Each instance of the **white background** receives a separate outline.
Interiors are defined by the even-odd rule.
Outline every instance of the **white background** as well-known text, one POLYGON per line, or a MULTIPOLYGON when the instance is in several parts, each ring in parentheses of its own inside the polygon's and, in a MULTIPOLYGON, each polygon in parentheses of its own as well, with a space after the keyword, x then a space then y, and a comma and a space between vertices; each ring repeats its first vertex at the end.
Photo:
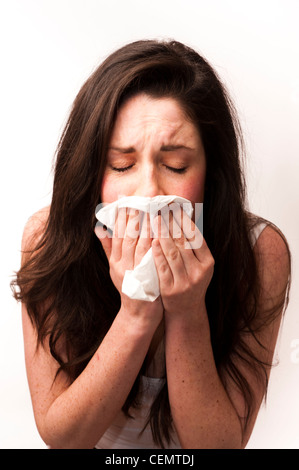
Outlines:
POLYGON ((34 212, 50 202, 52 177, 51 168, 57 142, 71 105, 81 85, 98 64, 112 51, 130 41, 145 38, 173 38, 186 43, 199 51, 212 63, 227 85, 239 110, 247 145, 248 155, 247 171, 249 199, 252 210, 276 223, 287 237, 293 256, 293 285, 290 303, 277 347, 278 366, 272 372, 269 389, 267 406, 261 409, 248 448, 299 448, 299 348, 298 291, 299 223, 298 218, 299 174, 299 71, 298 60, 299 38, 298 28, 299 0, 139 0, 6 0, 2 0, 0 6, 1 74, 1 173, 1 252, 0 275, 1 303, 0 328, 0 448, 46 448, 36 430, 27 383, 24 362, 20 307, 12 298, 9 285, 13 271, 18 269, 20 258, 19 254, 22 231, 27 218, 34 212))

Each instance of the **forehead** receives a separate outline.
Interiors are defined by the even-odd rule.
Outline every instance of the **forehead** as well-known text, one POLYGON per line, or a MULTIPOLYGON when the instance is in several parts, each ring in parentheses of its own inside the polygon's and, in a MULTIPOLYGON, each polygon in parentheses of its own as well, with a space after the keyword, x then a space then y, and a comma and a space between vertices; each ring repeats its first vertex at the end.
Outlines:
POLYGON ((193 139, 198 139, 199 134, 197 129, 185 113, 178 101, 172 98, 153 98, 144 94, 140 94, 131 98, 123 104, 118 113, 114 126, 112 136, 112 140, 136 138, 146 135, 146 134, 167 139, 178 139, 182 138, 193 139))

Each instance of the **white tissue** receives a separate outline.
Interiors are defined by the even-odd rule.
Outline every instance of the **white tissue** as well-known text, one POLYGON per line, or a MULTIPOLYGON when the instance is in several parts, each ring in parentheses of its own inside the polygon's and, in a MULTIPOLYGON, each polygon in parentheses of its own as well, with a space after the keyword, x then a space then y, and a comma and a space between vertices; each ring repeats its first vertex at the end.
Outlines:
MULTIPOLYGON (((123 207, 136 209, 145 212, 149 213, 151 217, 164 207, 172 203, 179 203, 190 218, 192 217, 193 209, 191 202, 184 198, 172 195, 153 197, 130 196, 121 198, 114 202, 105 206, 99 205, 96 210, 96 218, 109 229, 113 230, 116 218, 116 214, 118 209, 123 207)), ((141 261, 134 269, 125 271, 122 287, 122 292, 131 298, 140 300, 153 301, 160 295, 158 276, 152 254, 152 248, 150 248, 141 261)))

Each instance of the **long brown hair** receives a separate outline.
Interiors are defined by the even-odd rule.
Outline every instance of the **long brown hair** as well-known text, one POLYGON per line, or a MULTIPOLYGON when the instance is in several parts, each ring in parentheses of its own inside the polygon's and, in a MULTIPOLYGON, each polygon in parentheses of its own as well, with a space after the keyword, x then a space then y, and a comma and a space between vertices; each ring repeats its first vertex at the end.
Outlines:
MULTIPOLYGON (((204 145, 207 162, 206 189, 204 203, 204 236, 215 260, 214 274, 206 295, 206 303, 210 326, 212 344, 216 365, 220 374, 229 374, 244 396, 247 407, 247 423, 254 405, 254 397, 250 385, 236 365, 234 358, 240 358, 259 375, 267 389, 266 364, 262 364, 242 339, 242 332, 249 331, 255 336, 259 287, 257 268, 249 235, 250 228, 257 220, 247 212, 246 189, 242 166, 243 146, 242 135, 234 107, 224 86, 208 62, 194 50, 176 41, 149 41, 131 43, 114 52, 97 68, 78 93, 57 149, 52 200, 49 215, 41 238, 19 271, 12 285, 15 297, 26 305, 30 317, 38 333, 38 344, 49 341, 50 351, 59 364, 59 369, 67 372, 71 380, 75 380, 85 367, 106 334, 120 307, 120 297, 110 278, 108 263, 101 244, 94 234, 95 208, 101 201, 101 187, 109 141, 118 110, 122 103, 132 95, 143 92, 155 97, 171 97, 176 99, 199 129, 204 145), (62 337, 68 354, 67 361, 59 355, 58 342, 62 337)), ((152 405, 149 420, 155 442, 162 447, 171 440, 171 412, 168 399, 167 381, 152 405)), ((129 416, 130 407, 137 406, 140 372, 122 409, 129 416)))

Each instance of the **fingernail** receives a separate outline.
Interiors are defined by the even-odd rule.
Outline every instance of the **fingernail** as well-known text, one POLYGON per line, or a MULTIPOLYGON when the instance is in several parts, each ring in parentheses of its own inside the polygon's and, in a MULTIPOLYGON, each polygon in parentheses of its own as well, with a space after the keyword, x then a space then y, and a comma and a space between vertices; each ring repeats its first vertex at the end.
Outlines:
POLYGON ((129 214, 130 216, 134 217, 139 215, 139 211, 136 209, 131 208, 129 214))
POLYGON ((98 221, 94 229, 94 230, 97 236, 99 237, 103 236, 103 232, 108 232, 108 229, 106 225, 103 225, 99 222, 98 221))

